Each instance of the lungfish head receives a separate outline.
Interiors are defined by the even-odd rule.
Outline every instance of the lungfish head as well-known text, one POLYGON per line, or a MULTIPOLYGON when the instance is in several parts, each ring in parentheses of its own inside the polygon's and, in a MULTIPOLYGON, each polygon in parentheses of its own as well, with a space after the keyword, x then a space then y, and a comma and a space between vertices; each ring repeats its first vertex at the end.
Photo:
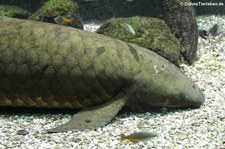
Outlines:
POLYGON ((135 85, 131 88, 128 101, 127 106, 134 107, 148 108, 151 107, 198 107, 204 103, 204 97, 202 92, 192 80, 186 76, 177 68, 173 66, 166 68, 162 65, 158 65, 156 71, 153 65, 151 69, 146 69, 139 74, 135 79, 135 85), (157 69, 162 67, 163 69, 157 69))

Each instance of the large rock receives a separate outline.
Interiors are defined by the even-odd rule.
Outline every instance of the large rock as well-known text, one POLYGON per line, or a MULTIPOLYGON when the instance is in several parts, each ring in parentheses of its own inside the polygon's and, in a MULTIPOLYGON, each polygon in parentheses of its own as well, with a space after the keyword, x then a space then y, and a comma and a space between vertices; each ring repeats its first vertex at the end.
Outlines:
POLYGON ((103 34, 114 38, 118 38, 119 39, 130 43, 134 43, 140 46, 144 47, 157 53, 176 65, 179 66, 179 62, 180 46, 179 41, 171 34, 171 30, 169 28, 164 22, 163 20, 156 18, 145 17, 141 17, 135 16, 137 17, 121 18, 114 18, 109 20, 100 27, 97 31, 97 33, 103 34), (127 29, 122 26, 123 27, 120 26, 125 24, 126 25, 130 25, 130 27, 134 29, 135 34, 129 33, 128 29, 127 29))
POLYGON ((27 18, 31 13, 26 10, 23 9, 15 6, 4 5, 0 5, 0 16, 4 16, 18 18, 27 18))
POLYGON ((69 17, 73 18, 73 21, 71 25, 70 26, 81 29, 83 29, 83 25, 82 20, 78 12, 78 4, 72 0, 49 0, 48 2, 44 3, 45 4, 30 17, 31 20, 42 21, 46 22, 55 23, 54 20, 55 17, 60 16, 69 17))
POLYGON ((162 0, 163 7, 162 7, 164 15, 164 19, 165 21, 171 29, 173 34, 179 39, 181 43, 180 54, 182 59, 190 64, 195 60, 197 51, 198 37, 198 28, 197 24, 195 11, 193 7, 194 6, 185 6, 184 3, 191 3, 191 1, 189 0, 162 0))

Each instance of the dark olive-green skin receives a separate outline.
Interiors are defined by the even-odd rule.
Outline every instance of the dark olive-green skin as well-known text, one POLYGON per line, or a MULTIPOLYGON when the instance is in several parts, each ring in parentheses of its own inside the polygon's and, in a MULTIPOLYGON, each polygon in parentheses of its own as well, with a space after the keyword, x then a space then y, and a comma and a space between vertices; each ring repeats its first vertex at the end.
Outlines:
POLYGON ((111 100, 117 95, 123 93, 127 99, 127 106, 140 107, 162 106, 177 107, 198 107, 204 102, 204 98, 199 88, 174 65, 155 53, 144 48, 105 36, 76 29, 47 23, 0 17, 0 106, 42 107, 63 108, 82 108, 101 104, 111 100))

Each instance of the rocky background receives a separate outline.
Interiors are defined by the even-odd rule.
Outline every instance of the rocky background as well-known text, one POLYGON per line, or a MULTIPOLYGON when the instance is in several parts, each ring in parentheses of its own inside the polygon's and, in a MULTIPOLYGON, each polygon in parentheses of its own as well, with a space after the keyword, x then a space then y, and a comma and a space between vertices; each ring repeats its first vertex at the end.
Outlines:
MULTIPOLYGON (((156 16, 160 17, 162 16, 161 5, 160 7, 161 4, 159 0, 111 0, 113 1, 107 0, 76 0, 79 6, 79 11, 81 15, 84 20, 103 20, 108 19, 114 17, 125 17, 137 15, 144 16, 150 16, 154 17, 156 16)), ((35 12, 43 3, 47 1, 48 0, 38 0, 40 1, 34 0, 1 0, 0 5, 15 5, 23 8, 31 12, 35 12)), ((224 1, 224 6, 195 6, 197 15, 221 14, 225 14, 225 3, 224 1)), ((210 0, 210 2, 223 2, 223 0, 210 0)), ((205 0, 191 0, 194 2, 205 2, 205 0)))

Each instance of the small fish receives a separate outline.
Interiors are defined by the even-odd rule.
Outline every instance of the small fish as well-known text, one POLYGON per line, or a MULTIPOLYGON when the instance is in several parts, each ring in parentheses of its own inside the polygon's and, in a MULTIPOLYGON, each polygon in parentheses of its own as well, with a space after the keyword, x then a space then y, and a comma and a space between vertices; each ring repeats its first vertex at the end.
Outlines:
POLYGON ((209 29, 208 34, 212 36, 215 36, 217 33, 219 27, 218 24, 216 24, 211 28, 209 29))
POLYGON ((219 24, 215 24, 214 26, 207 31, 205 30, 198 30, 199 34, 199 36, 203 38, 204 39, 206 39, 211 36, 215 36, 217 34, 219 26, 217 25, 219 24))
POLYGON ((132 26, 126 23, 119 23, 119 25, 118 23, 119 27, 123 28, 125 31, 133 35, 135 35, 136 34, 132 26))
POLYGON ((131 142, 136 143, 142 141, 146 141, 152 138, 157 136, 157 134, 155 133, 141 132, 135 132, 137 133, 133 133, 131 134, 126 136, 123 134, 120 135, 121 138, 120 139, 121 141, 128 140, 131 142))
POLYGON ((62 25, 68 25, 72 23, 73 19, 74 18, 64 17, 62 16, 58 16, 54 18, 54 20, 57 24, 62 25))

